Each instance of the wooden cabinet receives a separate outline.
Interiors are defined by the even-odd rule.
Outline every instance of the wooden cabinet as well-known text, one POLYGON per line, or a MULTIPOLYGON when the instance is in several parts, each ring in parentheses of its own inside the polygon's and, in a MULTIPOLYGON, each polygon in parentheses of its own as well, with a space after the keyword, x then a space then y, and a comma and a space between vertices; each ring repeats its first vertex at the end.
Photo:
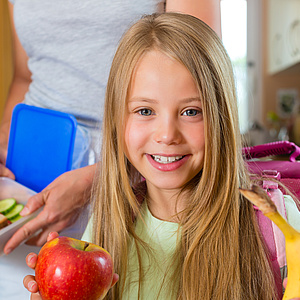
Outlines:
POLYGON ((0 0, 0 121, 1 121, 3 110, 7 95, 9 87, 12 77, 12 63, 11 40, 11 34, 9 18, 7 3, 8 1, 0 0))
POLYGON ((287 69, 300 63, 300 0, 269 0, 268 29, 268 54, 269 52, 268 70, 271 75, 287 69))

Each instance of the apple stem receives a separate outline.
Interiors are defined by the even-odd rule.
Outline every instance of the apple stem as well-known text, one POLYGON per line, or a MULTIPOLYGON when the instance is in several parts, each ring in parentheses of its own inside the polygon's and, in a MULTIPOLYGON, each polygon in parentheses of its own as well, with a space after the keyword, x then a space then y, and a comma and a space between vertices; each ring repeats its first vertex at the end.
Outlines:
POLYGON ((83 251, 84 249, 84 252, 89 245, 89 243, 87 242, 85 242, 84 247, 83 251))

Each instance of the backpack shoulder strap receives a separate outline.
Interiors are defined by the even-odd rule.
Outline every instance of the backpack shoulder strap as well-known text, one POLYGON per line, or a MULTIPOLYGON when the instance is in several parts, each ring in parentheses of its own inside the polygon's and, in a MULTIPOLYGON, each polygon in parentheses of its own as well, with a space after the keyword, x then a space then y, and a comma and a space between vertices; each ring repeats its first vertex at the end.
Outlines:
MULTIPOLYGON (((261 232, 264 240, 269 251, 271 261, 274 273, 275 280, 277 289, 279 294, 282 298, 282 278, 286 276, 286 262, 285 243, 285 239, 283 234, 275 224, 261 213, 256 207, 255 209, 256 215, 261 232)), ((263 182, 263 188, 265 189, 272 200, 277 207, 278 210, 283 217, 287 218, 285 206, 284 197, 281 191, 278 186, 278 183, 272 179, 280 180, 280 175, 277 171, 275 175, 273 170, 269 172, 265 171, 263 182)))

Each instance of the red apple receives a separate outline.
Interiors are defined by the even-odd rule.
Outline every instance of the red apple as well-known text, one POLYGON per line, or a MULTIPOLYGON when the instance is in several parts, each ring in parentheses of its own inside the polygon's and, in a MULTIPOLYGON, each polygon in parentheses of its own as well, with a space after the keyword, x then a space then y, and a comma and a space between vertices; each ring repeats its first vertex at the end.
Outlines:
POLYGON ((67 237, 58 237, 48 242, 43 246, 38 255, 35 273, 36 279, 42 299, 47 300, 53 300, 57 299, 62 300, 94 300, 103 299, 110 288, 112 284, 114 272, 112 259, 109 253, 99 246, 79 240, 67 237))

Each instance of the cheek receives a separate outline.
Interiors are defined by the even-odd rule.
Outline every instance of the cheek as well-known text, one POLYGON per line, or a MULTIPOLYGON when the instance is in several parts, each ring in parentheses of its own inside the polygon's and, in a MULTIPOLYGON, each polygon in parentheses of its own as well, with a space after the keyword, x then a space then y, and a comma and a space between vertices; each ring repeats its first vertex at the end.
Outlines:
POLYGON ((193 137, 194 138, 190 137, 193 141, 192 147, 195 149, 196 156, 197 162, 199 165, 199 171, 203 168, 205 156, 205 141, 204 130, 202 127, 201 130, 194 133, 193 137))
POLYGON ((188 136, 187 138, 190 142, 190 143, 195 150, 201 152, 203 151, 204 153, 205 145, 205 138, 204 131, 204 127, 201 123, 201 125, 190 129, 188 132, 188 136))
POLYGON ((135 122, 133 122, 129 119, 127 122, 125 129, 125 144, 126 154, 129 159, 131 157, 129 156, 134 156, 145 143, 146 133, 144 129, 139 125, 135 122))

